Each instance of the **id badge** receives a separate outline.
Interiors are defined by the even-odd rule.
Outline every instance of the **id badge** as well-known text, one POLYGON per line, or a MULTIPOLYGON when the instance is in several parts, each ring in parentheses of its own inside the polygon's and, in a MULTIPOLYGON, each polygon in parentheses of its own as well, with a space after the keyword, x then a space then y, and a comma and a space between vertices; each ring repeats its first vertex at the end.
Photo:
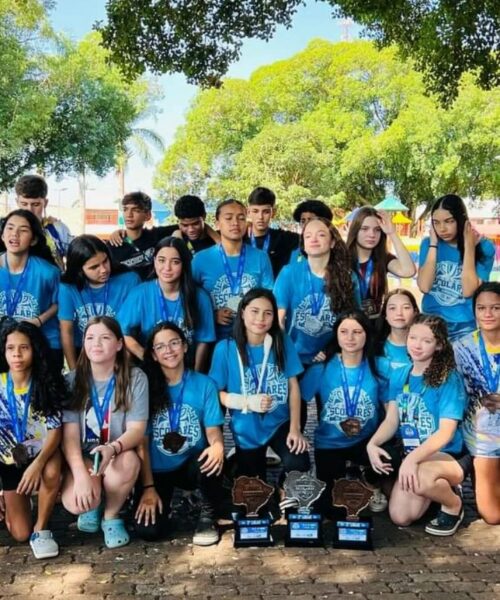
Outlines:
POLYGON ((418 430, 414 424, 408 423, 402 423, 400 427, 400 435, 403 443, 405 455, 409 453, 420 445, 420 440, 418 430))

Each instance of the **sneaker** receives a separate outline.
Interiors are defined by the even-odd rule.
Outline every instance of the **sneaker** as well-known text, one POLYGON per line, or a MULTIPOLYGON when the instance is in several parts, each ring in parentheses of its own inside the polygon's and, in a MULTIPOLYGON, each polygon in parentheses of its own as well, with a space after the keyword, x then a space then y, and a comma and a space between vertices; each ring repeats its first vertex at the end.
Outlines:
POLYGON ((369 502, 369 508, 372 512, 377 513, 385 511, 387 509, 388 503, 387 497, 385 495, 378 487, 373 490, 373 494, 369 502))
POLYGON ((425 531, 431 535, 440 536, 452 536, 457 530, 464 517, 464 511, 462 506, 460 513, 457 515, 451 515, 441 510, 438 513, 435 519, 431 520, 425 527, 425 531))
POLYGON ((193 538, 193 544, 200 546, 210 546, 218 543, 220 538, 218 529, 213 519, 201 516, 198 521, 193 538))
POLYGON ((274 451, 271 447, 267 447, 266 454, 266 462, 267 466, 276 466, 280 464, 281 463, 281 459, 274 451))
POLYGON ((59 548, 58 544, 54 539, 51 530, 40 530, 31 534, 30 541, 30 545, 33 553, 36 559, 44 559, 58 556, 59 552, 59 548))

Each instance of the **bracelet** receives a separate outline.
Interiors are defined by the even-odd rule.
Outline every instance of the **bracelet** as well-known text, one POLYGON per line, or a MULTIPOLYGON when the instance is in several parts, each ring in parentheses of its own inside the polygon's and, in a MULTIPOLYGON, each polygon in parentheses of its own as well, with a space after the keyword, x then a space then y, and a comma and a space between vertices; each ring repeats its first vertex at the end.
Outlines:
POLYGON ((105 445, 109 447, 113 450, 113 454, 111 458, 114 459, 118 454, 116 449, 113 445, 113 444, 108 442, 108 443, 105 445))
POLYGON ((115 439, 113 443, 117 443, 119 446, 119 450, 118 454, 121 454, 123 451, 123 445, 120 440, 117 439, 116 441, 115 439))
POLYGON ((153 484, 147 484, 149 485, 144 485, 142 486, 143 490, 146 489, 150 488, 154 488, 156 486, 153 484))
POLYGON ((41 328, 43 324, 39 316, 34 317, 38 320, 39 324, 39 325, 41 328))
POLYGON ((429 248, 436 248, 436 250, 438 246, 437 245, 433 245, 431 244, 430 243, 429 248))

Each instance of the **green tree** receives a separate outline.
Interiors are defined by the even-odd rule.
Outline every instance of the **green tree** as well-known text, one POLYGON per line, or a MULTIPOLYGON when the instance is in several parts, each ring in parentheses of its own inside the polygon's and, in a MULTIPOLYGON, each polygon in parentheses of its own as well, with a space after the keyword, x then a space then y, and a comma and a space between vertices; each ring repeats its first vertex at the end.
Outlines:
MULTIPOLYGON (((210 86, 218 84, 232 62, 238 58, 244 38, 271 39, 277 25, 291 26, 293 16, 303 0, 278 0, 271 2, 264 0, 244 0, 224 2, 217 0, 193 0, 187 3, 176 0, 109 0, 107 4, 108 24, 100 25, 105 45, 110 49, 112 58, 128 74, 142 74, 148 68, 155 72, 183 72, 191 82, 210 86)), ((393 2, 382 0, 327 0, 332 6, 334 16, 350 17, 366 27, 366 33, 377 41, 380 46, 398 45, 404 56, 413 58, 418 69, 424 72, 428 89, 439 94, 443 103, 448 103, 456 96, 461 75, 468 70, 475 71, 479 86, 490 89, 500 83, 500 12, 497 0, 400 0, 393 2)))
POLYGON ((500 124, 498 90, 486 91, 477 88, 471 76, 463 77, 460 93, 453 108, 444 109, 425 91, 421 75, 414 71, 410 62, 398 59, 396 48, 377 50, 371 42, 331 43, 315 40, 302 52, 288 59, 257 69, 247 81, 229 79, 222 88, 201 91, 195 99, 182 127, 157 170, 155 184, 165 198, 170 200, 183 193, 196 191, 212 201, 234 195, 244 199, 255 185, 266 185, 277 191, 281 216, 289 216, 293 205, 306 197, 321 198, 333 206, 348 208, 366 202, 374 204, 382 199, 386 190, 393 189, 410 208, 445 191, 477 196, 499 193, 500 124))

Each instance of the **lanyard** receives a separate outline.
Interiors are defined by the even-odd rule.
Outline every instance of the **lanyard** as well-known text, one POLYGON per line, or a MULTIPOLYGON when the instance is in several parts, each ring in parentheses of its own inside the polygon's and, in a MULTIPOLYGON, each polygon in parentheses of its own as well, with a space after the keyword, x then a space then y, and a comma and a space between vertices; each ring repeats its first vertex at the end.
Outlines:
POLYGON ((22 401, 24 402, 24 412, 22 416, 22 421, 20 422, 17 410, 17 403, 16 396, 14 392, 14 387, 11 375, 8 372, 7 379, 7 394, 9 414, 13 426, 15 438, 18 443, 22 443, 25 439, 26 435, 28 416, 31 398, 31 382, 27 393, 20 396, 22 401))
POLYGON ((11 293, 14 289, 12 283, 10 271, 7 260, 7 255, 5 255, 5 263, 7 268, 8 278, 8 288, 6 296, 6 307, 8 316, 12 317, 14 316, 23 291, 23 285, 29 273, 31 265, 29 256, 26 262, 22 272, 20 275, 19 280, 15 289, 13 297, 11 293))
POLYGON ((241 289, 241 285, 245 263, 246 248, 245 244, 242 244, 239 257, 237 271, 236 279, 233 277, 227 256, 224 249, 220 243, 219 249, 222 259, 225 273, 229 283, 231 290, 232 295, 237 296, 240 294, 241 289))
POLYGON ((410 368, 403 389, 402 402, 400 403, 401 413, 401 422, 407 422, 412 419, 414 423, 418 423, 419 419, 420 403, 427 388, 425 384, 419 392, 413 392, 410 387, 410 382, 411 370, 410 368), (410 406, 409 398, 412 398, 411 394, 417 394, 416 400, 413 400, 410 406))
POLYGON ((168 307, 168 301, 164 296, 160 286, 157 279, 157 284, 158 294, 160 309, 162 316, 162 321, 169 321, 175 323, 177 323, 181 306, 181 294, 179 290, 179 292, 177 300, 175 300, 175 307, 172 315, 170 315, 168 307))
POLYGON ((92 379, 91 388, 91 397, 92 403, 96 417, 97 418, 101 433, 101 442, 107 442, 109 437, 110 407, 110 401, 115 389, 116 381, 115 375, 114 377, 113 375, 107 385, 102 404, 99 404, 99 400, 97 390, 94 382, 92 379))
MULTIPOLYGON (((270 244, 270 233, 268 232, 264 238, 264 240, 262 250, 267 253, 268 253, 270 244)), ((257 241, 253 232, 252 230, 250 237, 251 244, 253 248, 258 248, 257 243, 257 241)))
MULTIPOLYGON (((90 298, 90 302, 92 306, 92 314, 89 315, 87 309, 87 303, 83 302, 85 310, 88 318, 95 316, 99 316, 99 315, 95 301, 94 302, 95 297, 91 287, 87 285, 85 289, 86 295, 90 298)), ((109 281, 104 284, 104 295, 103 308, 102 315, 105 315, 107 307, 109 294, 109 281)))
POLYGON ((496 393, 498 390, 500 382, 500 365, 497 366, 494 372, 491 366, 488 354, 486 348, 484 340, 481 334, 479 332, 479 344, 481 356, 481 360, 483 368, 483 373, 488 385, 488 392, 492 393, 496 393))
POLYGON ((311 295, 311 303, 312 315, 316 317, 319 313, 322 306, 325 295, 324 292, 319 292, 317 295, 314 291, 312 275, 311 269, 309 264, 307 261, 307 271, 308 279, 311 295))
POLYGON ((374 268, 373 258, 370 258, 366 264, 366 268, 364 276, 361 275, 361 264, 358 260, 358 268, 360 289, 361 293, 362 299, 366 299, 369 297, 370 289, 370 283, 374 268))
POLYGON ((260 377, 250 349, 247 346, 247 352, 249 367, 251 374, 255 387, 255 393, 266 393, 267 389, 266 374, 267 376, 267 361, 266 359, 262 365, 260 377))
POLYGON ((361 364, 358 368, 358 375, 353 396, 350 396, 348 381, 345 367, 341 357, 340 359, 343 393, 347 416, 351 418, 355 417, 358 402, 361 390, 361 387, 366 368, 366 360, 363 360, 361 364))
POLYGON ((188 373, 187 369, 183 373, 179 392, 175 399, 173 396, 170 387, 168 391, 171 401, 171 402, 168 408, 168 417, 170 429, 171 432, 177 432, 179 428, 183 401, 184 389, 186 384, 188 373))

